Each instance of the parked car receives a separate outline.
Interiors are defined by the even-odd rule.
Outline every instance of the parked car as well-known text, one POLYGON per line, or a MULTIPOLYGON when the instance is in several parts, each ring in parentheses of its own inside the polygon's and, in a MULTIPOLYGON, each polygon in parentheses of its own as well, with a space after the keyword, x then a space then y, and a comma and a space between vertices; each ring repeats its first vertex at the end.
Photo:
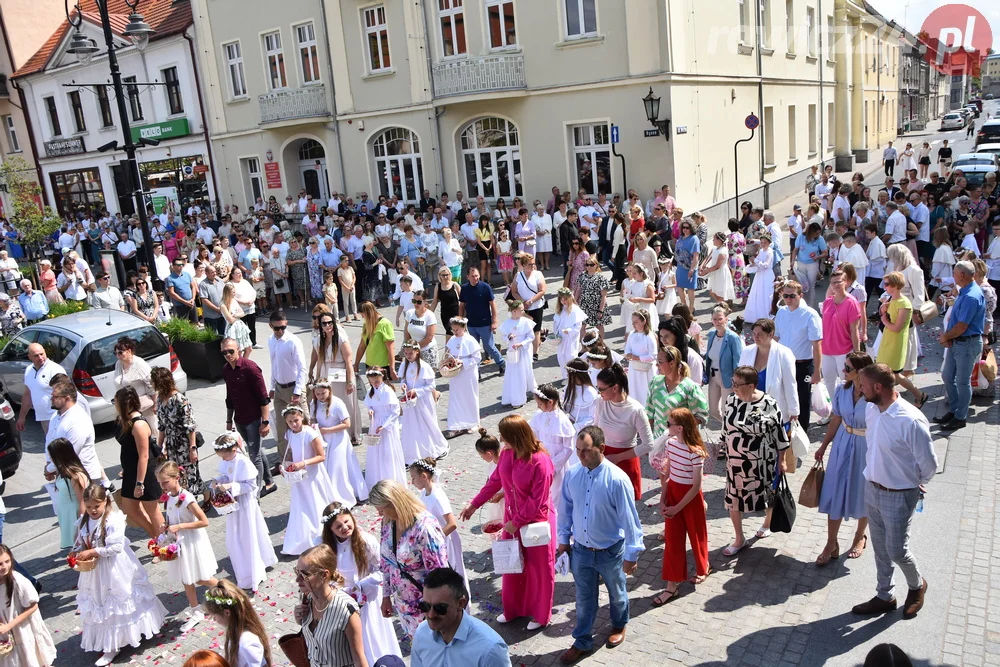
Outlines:
POLYGON ((996 165, 988 164, 983 164, 979 165, 970 165, 959 167, 967 180, 969 187, 973 187, 982 186, 988 173, 998 173, 1000 170, 996 165))
POLYGON ((984 122, 977 132, 974 145, 978 146, 985 143, 1000 143, 1000 119, 991 119, 984 122))
POLYGON ((942 117, 940 131, 953 130, 960 130, 965 128, 967 122, 964 114, 956 112, 951 112, 942 117))
POLYGON ((978 106, 971 103, 963 107, 969 110, 972 114, 973 118, 979 118, 981 112, 978 106))
POLYGON ((989 153, 994 154, 1000 157, 1000 143, 984 143, 976 147, 976 153, 979 154, 989 153))
POLYGON ((975 106, 977 110, 977 117, 982 112, 983 108, 983 99, 975 98, 970 100, 969 104, 965 106, 975 106))
POLYGON ((967 166, 974 165, 993 165, 1000 168, 1000 158, 997 154, 986 152, 981 152, 977 151, 978 152, 963 154, 956 157, 952 165, 952 170, 957 169, 963 169, 967 166))
POLYGON ((32 343, 40 343, 45 349, 48 357, 66 369, 83 398, 88 401, 95 424, 113 421, 116 415, 112 400, 116 391, 114 380, 114 368, 116 361, 114 346, 120 338, 127 336, 137 341, 136 353, 153 366, 169 368, 173 373, 178 389, 183 392, 187 387, 187 376, 164 335, 151 324, 128 313, 114 310, 95 309, 47 320, 27 327, 12 338, 0 353, 0 381, 6 389, 6 394, 13 403, 19 404, 24 391, 24 371, 30 363, 27 357, 27 347, 32 343))

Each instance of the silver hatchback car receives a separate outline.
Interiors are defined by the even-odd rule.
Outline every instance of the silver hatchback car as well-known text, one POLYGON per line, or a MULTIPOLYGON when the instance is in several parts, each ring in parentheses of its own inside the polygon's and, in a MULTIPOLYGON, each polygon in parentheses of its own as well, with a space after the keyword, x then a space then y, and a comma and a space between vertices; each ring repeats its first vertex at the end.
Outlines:
POLYGON ((45 349, 48 357, 63 367, 71 377, 81 397, 89 402, 94 424, 109 422, 117 417, 112 400, 116 391, 114 380, 115 355, 114 346, 120 338, 127 336, 137 341, 137 354, 154 367, 158 366, 171 369, 178 391, 185 392, 187 387, 187 377, 166 338, 154 326, 128 313, 114 310, 96 309, 63 316, 31 325, 14 336, 0 352, 0 376, 11 400, 19 405, 24 389, 24 371, 30 364, 27 355, 27 347, 32 343, 40 343, 45 349))

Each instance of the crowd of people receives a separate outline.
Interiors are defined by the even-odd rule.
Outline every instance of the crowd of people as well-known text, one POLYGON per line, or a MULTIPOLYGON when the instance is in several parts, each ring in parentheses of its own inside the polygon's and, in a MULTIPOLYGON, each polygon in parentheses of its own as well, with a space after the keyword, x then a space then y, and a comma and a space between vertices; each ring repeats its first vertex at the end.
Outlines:
MULTIPOLYGON (((166 369, 148 367, 128 337, 117 341, 114 401, 122 474, 117 495, 97 455, 88 402, 41 344, 31 344, 18 429, 32 408, 46 439, 46 465, 64 548, 80 573, 77 599, 84 650, 99 652, 98 667, 159 632, 168 616, 125 534, 126 524, 143 531, 188 601, 183 633, 211 617, 226 630, 224 655, 191 664, 258 667, 272 663, 270 641, 251 599, 279 558, 259 504, 283 482, 291 491, 280 555, 295 559, 300 636, 292 639, 314 666, 391 665, 409 643, 412 665, 510 665, 508 646, 490 624, 468 613, 471 594, 458 525, 485 511, 501 586, 500 625, 525 621, 529 631, 550 625, 557 573, 572 574, 577 589, 573 642, 558 660, 571 665, 594 650, 601 581, 611 597, 608 648, 624 643, 629 619, 628 580, 646 549, 639 511, 644 482, 656 484, 663 523, 662 588, 651 604, 662 607, 711 575, 704 477, 719 460, 734 537, 720 554, 729 559, 771 534, 784 477, 809 455, 812 412, 825 432, 811 456, 827 467, 817 506, 829 519, 828 538, 814 561, 819 568, 840 557, 839 529, 845 519, 857 521, 846 557, 863 558, 870 539, 878 571, 876 596, 853 607, 855 615, 883 614, 898 608, 892 574, 897 565, 906 579, 905 618, 918 614, 928 587, 909 548, 910 521, 937 466, 924 406, 929 397, 914 382, 922 344, 916 325, 943 314, 945 411, 933 421, 947 432, 967 425, 974 375, 989 363, 1000 274, 999 187, 967 188, 960 170, 871 192, 859 174, 842 185, 829 169, 808 177, 806 213, 796 204, 784 227, 772 212, 745 203, 726 231, 711 236, 700 212, 684 213, 665 185, 644 203, 632 190, 625 199, 553 190, 549 201, 473 202, 425 193, 418 204, 333 198, 322 208, 303 194, 285 204, 256 202, 250 215, 190 207, 183 226, 169 213, 154 222, 154 266, 139 263, 132 223, 103 212, 69 224, 55 240, 63 268, 57 278, 43 261, 37 287, 27 278, 0 297, 4 333, 44 316, 41 305, 65 298, 129 310, 150 322, 166 316, 189 318, 220 333, 226 392, 226 432, 210 444, 219 460, 215 474, 200 465, 201 439, 191 404, 166 369), (493 468, 481 490, 456 513, 437 474, 456 436, 474 435, 476 453, 493 468), (493 433, 483 428, 481 376, 492 363, 503 382, 499 403, 510 408, 493 433), (125 290, 110 287, 94 248, 114 249, 129 271, 125 290), (231 578, 222 577, 206 528, 211 520, 224 521, 231 578), (290 330, 286 309, 308 308, 313 326, 306 344, 290 330), (358 526, 353 511, 367 502, 383 520, 376 535, 358 526), (252 357, 265 313, 270 378, 252 357), (539 385, 535 370, 544 355, 557 358, 560 379, 539 385), (695 316, 699 292, 714 303, 704 330, 695 316), (764 516, 751 540, 742 527, 746 513, 764 516), (623 342, 613 350, 605 335, 620 324, 623 342), (362 328, 357 350, 347 334, 348 321, 362 328), (278 453, 269 460, 263 441, 273 433, 278 453), (530 418, 512 411, 534 403, 530 418)), ((23 666, 50 666, 56 656, 28 573, 1 547, 0 584, 17 593, 0 618, 23 666)))

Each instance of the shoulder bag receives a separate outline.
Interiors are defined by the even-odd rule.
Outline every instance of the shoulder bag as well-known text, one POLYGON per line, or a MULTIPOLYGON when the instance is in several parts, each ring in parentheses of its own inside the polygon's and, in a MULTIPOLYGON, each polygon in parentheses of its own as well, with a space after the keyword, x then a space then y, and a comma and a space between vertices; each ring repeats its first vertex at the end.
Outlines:
MULTIPOLYGON (((538 291, 531 288, 527 281, 527 279, 524 275, 524 272, 518 272, 518 278, 520 278, 527 290, 531 292, 533 296, 538 294, 538 291)), ((544 310, 548 308, 547 300, 543 297, 541 300, 541 309, 544 310)), ((518 297, 520 300, 524 301, 525 299, 518 297)))
MULTIPOLYGON (((278 645, 293 667, 312 667, 308 657, 308 648, 301 630, 296 633, 292 633, 281 636, 278 640, 278 645)), ((303 595, 303 604, 308 604, 308 599, 303 595)))
POLYGON ((796 517, 796 503, 788 486, 785 475, 779 472, 772 504, 772 518, 770 528, 773 532, 790 533, 796 517))

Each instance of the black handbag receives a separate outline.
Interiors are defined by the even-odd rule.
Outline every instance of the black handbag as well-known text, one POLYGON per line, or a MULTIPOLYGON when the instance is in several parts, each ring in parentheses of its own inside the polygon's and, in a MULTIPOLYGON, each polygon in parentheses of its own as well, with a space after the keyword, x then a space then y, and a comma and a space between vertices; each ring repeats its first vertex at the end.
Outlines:
POLYGON ((789 488, 784 474, 779 475, 773 501, 773 506, 770 528, 772 532, 790 533, 796 517, 796 502, 789 488))

